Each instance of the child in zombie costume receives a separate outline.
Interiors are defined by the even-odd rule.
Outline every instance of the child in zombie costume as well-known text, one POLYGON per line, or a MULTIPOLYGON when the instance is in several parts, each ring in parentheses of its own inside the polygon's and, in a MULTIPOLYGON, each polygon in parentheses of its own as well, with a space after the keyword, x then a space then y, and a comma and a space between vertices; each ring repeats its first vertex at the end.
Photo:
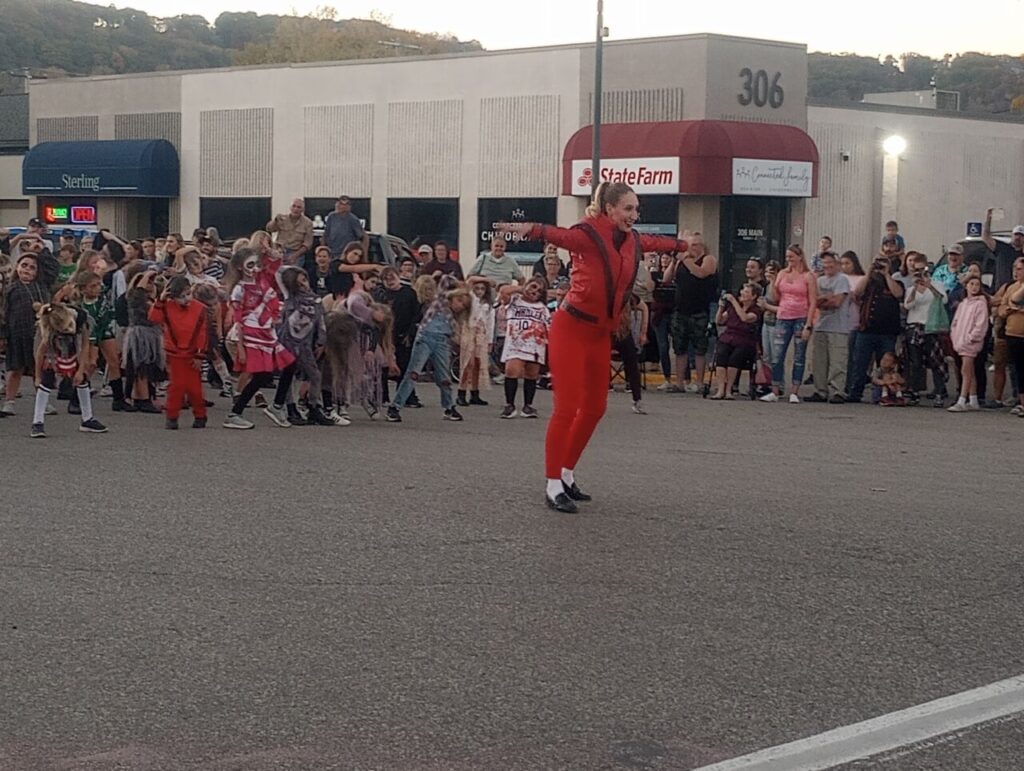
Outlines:
POLYGON ((281 306, 277 291, 266 286, 265 275, 260 268, 260 258, 252 248, 243 248, 233 255, 231 263, 232 272, 230 297, 235 320, 239 327, 238 359, 236 363, 249 375, 248 381, 235 399, 232 409, 225 420, 224 427, 234 429, 252 429, 255 425, 243 418, 244 411, 259 389, 271 385, 275 371, 286 369, 294 360, 294 356, 281 345, 274 326, 281 306))
POLYGON ((51 391, 56 387, 57 379, 67 377, 73 380, 81 411, 80 431, 86 433, 105 433, 108 429, 93 417, 90 387, 87 376, 91 366, 92 349, 89 340, 89 314, 84 310, 57 303, 40 306, 38 317, 38 333, 39 343, 35 353, 35 368, 36 392, 33 422, 30 437, 35 438, 46 438, 44 421, 51 391))
POLYGON ((80 306, 90 315, 90 343, 92 348, 103 354, 113 398, 112 410, 116 412, 125 410, 123 383, 121 377, 121 354, 115 331, 114 305, 110 301, 101 276, 86 269, 76 274, 74 282, 80 297, 80 306))
POLYGON ((393 333, 393 315, 389 306, 373 302, 371 297, 364 292, 355 289, 346 299, 343 306, 328 323, 327 351, 333 376, 334 396, 343 404, 361 403, 372 420, 377 415, 382 405, 384 370, 394 373, 398 371, 394 356, 393 333))
POLYGON ((6 342, 6 399, 0 409, 0 417, 15 415, 14 408, 22 377, 26 374, 32 375, 36 370, 34 358, 37 315, 42 306, 50 302, 51 290, 60 268, 59 264, 46 248, 38 252, 25 251, 16 259, 14 276, 6 293, 6 310, 0 326, 6 342))
POLYGON ((125 297, 126 304, 127 324, 122 343, 122 365, 125 376, 125 392, 132 397, 130 411, 160 414, 160 409, 152 403, 152 394, 155 390, 155 384, 166 380, 166 360, 161 329, 158 323, 149 320, 150 309, 156 297, 155 271, 147 271, 131 277, 125 297))
POLYGON ((316 353, 326 344, 326 330, 323 308, 320 299, 311 289, 307 273, 301 268, 290 266, 282 269, 278 275, 278 282, 284 299, 282 307, 282 321, 278 328, 278 339, 296 360, 281 373, 273 404, 263 410, 268 417, 279 426, 300 425, 335 425, 321 407, 321 377, 316 353), (292 394, 292 386, 296 374, 308 381, 310 405, 308 421, 300 415, 292 394))

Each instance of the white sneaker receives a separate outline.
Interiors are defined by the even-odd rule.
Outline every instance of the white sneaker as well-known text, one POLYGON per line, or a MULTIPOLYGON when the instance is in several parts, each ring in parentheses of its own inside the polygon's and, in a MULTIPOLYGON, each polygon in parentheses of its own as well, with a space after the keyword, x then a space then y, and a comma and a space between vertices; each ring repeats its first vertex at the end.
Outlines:
POLYGON ((339 413, 336 409, 332 409, 328 416, 336 426, 347 426, 351 425, 351 420, 346 416, 339 413))
POLYGON ((797 404, 801 403, 800 397, 796 394, 791 394, 789 397, 789 404, 797 404))
POLYGON ((982 409, 979 403, 968 402, 966 406, 968 411, 979 411, 982 409))
POLYGON ((1010 410, 1010 414, 1014 416, 1020 417, 1024 416, 1024 406, 1018 404, 1010 410))
POLYGON ((967 412, 968 408, 966 404, 962 404, 958 402, 948 408, 948 412, 958 413, 967 412))
POLYGON ((103 398, 113 397, 113 391, 110 385, 104 385, 99 392, 99 396, 103 398))
POLYGON ((632 411, 636 414, 641 415, 645 415, 647 414, 642 405, 641 402, 634 402, 632 407, 632 411))
POLYGON ((3 407, 0 410, 4 415, 9 416, 15 416, 15 402, 12 400, 8 400, 3 403, 3 407))
POLYGON ((242 416, 229 413, 223 424, 223 428, 246 430, 255 428, 255 424, 247 420, 242 416))
POLYGON ((656 390, 661 392, 665 392, 669 391, 672 385, 670 381, 666 381, 659 385, 656 390))
POLYGON ((53 416, 58 414, 58 410, 53 405, 48 403, 45 409, 45 416, 53 416))
POLYGON ((770 403, 779 401, 779 397, 772 391, 771 391, 758 399, 763 402, 770 403))
POLYGON ((697 383, 691 382, 685 386, 685 391, 688 393, 697 393, 700 391, 700 387, 697 383))
POLYGON ((287 412, 284 406, 279 407, 275 405, 269 405, 263 409, 263 413, 274 423, 279 427, 290 428, 291 426, 287 419, 287 412))

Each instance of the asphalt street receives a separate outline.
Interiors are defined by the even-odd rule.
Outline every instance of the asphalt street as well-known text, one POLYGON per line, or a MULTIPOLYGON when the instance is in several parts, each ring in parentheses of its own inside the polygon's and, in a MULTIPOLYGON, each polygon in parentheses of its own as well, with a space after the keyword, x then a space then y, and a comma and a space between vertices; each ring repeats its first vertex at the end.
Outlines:
MULTIPOLYGON (((649 416, 632 415, 628 397, 619 393, 578 471, 579 484, 597 498, 578 516, 555 515, 542 506, 543 421, 499 421, 496 407, 467 409, 465 424, 443 423, 435 392, 427 388, 425 410, 406 410, 400 426, 357 417, 350 428, 276 428, 254 410, 257 431, 221 430, 222 404, 206 431, 164 432, 162 416, 111 415, 108 400, 96 400, 109 435, 80 435, 67 414, 48 419, 48 440, 29 440, 28 399, 18 400, 19 416, 0 421, 0 769, 163 771, 167 769, 692 769, 1024 673, 1021 558, 1024 536, 1019 479, 1024 420, 992 413, 953 415, 932 409, 707 402, 694 395, 647 395, 649 416)), ((1024 721, 1012 718, 849 766, 887 769, 1019 769, 1024 755, 1024 721)))

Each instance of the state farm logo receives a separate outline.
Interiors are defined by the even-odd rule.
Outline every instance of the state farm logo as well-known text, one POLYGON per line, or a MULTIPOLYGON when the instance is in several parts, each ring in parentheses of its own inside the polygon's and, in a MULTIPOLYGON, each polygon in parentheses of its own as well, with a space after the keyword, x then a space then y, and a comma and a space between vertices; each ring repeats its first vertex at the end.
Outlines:
MULTIPOLYGON (((621 182, 629 185, 639 194, 678 194, 680 187, 680 160, 675 157, 607 159, 601 161, 599 180, 603 182, 621 182)), ((575 195, 589 195, 595 179, 592 161, 581 159, 572 162, 570 179, 572 184, 570 194, 575 195)))

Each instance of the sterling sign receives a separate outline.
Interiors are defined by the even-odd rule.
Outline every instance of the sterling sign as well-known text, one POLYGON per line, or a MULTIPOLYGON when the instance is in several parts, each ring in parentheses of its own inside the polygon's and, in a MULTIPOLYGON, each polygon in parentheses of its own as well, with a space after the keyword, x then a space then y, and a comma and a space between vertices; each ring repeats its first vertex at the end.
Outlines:
POLYGON ((792 197, 812 197, 813 164, 809 162, 786 161, 734 158, 732 162, 732 191, 734 195, 746 195, 792 197))
MULTIPOLYGON (((678 157, 656 157, 652 158, 601 159, 601 180, 611 182, 623 182, 631 186, 637 194, 678 194, 680 187, 680 161, 678 157)), ((593 176, 591 160, 574 160, 572 164, 572 195, 587 196, 591 194, 593 176)))

